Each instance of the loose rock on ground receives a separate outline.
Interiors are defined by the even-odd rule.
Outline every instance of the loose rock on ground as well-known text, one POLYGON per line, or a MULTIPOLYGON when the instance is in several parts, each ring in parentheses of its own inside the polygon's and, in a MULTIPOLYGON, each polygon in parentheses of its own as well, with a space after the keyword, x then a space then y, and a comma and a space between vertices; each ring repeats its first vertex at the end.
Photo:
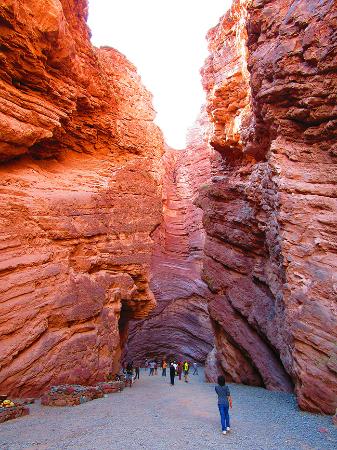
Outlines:
POLYGON ((141 378, 131 388, 127 388, 122 392, 75 407, 55 408, 43 407, 38 404, 32 405, 30 416, 5 423, 0 428, 0 450, 38 449, 43 450, 79 449, 84 450, 95 449, 132 450, 137 449, 158 450, 167 449, 202 450, 206 449, 251 450, 332 450, 337 448, 337 429, 333 426, 331 417, 300 412, 297 408, 294 396, 241 385, 230 385, 234 401, 232 413, 232 431, 226 436, 221 434, 214 385, 203 383, 203 375, 191 377, 189 385, 177 379, 174 387, 169 386, 169 377, 164 378, 159 374, 150 378, 147 373, 141 372, 141 378))

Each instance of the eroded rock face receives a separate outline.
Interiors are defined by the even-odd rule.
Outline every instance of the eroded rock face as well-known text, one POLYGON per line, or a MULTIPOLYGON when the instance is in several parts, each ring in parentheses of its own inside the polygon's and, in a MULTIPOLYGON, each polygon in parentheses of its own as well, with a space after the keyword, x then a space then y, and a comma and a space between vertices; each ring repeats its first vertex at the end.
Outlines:
POLYGON ((336 9, 333 1, 325 0, 321 2, 280 0, 276 2, 236 0, 231 9, 208 34, 210 54, 203 70, 203 83, 207 93, 207 110, 212 123, 210 142, 223 158, 223 165, 208 189, 201 191, 198 201, 204 212, 203 224, 207 233, 203 277, 214 294, 208 306, 216 332, 216 352, 221 368, 232 380, 279 390, 291 390, 293 382, 300 408, 333 414, 336 404, 336 341, 337 335, 336 278, 336 138, 336 44, 334 35, 336 27, 336 9))
POLYGON ((276 0, 235 0, 229 12, 208 35, 210 54, 203 71, 209 122, 203 115, 191 134, 186 152, 167 151, 162 161, 163 139, 155 124, 150 94, 142 87, 135 68, 117 50, 92 48, 85 22, 87 5, 85 0, 8 0, 0 4, 1 25, 0 104, 1 255, 0 266, 0 387, 9 395, 36 395, 52 384, 94 383, 116 369, 127 335, 127 321, 146 317, 155 304, 154 294, 159 304, 147 320, 132 322, 127 357, 136 361, 153 356, 175 356, 203 362, 213 345, 212 326, 215 332, 215 347, 207 357, 207 379, 214 380, 219 372, 225 372, 229 380, 285 391, 295 389, 301 409, 333 413, 336 406, 336 216, 336 47, 335 43, 336 11, 333 0, 276 0), (165 185, 163 197, 164 212, 162 221, 161 180, 165 185), (218 152, 215 157, 206 141, 218 152))
POLYGON ((96 49, 91 46, 85 19, 87 7, 86 1, 28 0, 24 2, 14 0, 1 3, 0 130, 1 230, 0 377, 1 389, 9 395, 36 395, 52 384, 73 383, 91 384, 104 378, 109 372, 117 369, 127 321, 132 318, 144 317, 156 303, 149 287, 149 267, 153 243, 151 234, 161 221, 161 182, 158 177, 158 163, 163 151, 162 133, 153 123, 154 114, 150 95, 142 85, 135 68, 123 55, 111 48, 96 49))
POLYGON ((206 138, 202 135, 207 129, 207 117, 203 114, 189 133, 187 150, 181 151, 167 149, 162 159, 163 181, 163 221, 156 231, 154 237, 156 243, 151 265, 151 281, 150 286, 158 304, 146 319, 136 322, 130 326, 129 337, 125 359, 142 362, 147 358, 158 357, 175 358, 193 360, 203 364, 213 344, 213 334, 207 308, 207 303, 210 291, 201 279, 201 273, 204 237, 201 219, 202 211, 193 204, 199 188, 205 188, 211 176, 212 149, 205 142, 206 138))

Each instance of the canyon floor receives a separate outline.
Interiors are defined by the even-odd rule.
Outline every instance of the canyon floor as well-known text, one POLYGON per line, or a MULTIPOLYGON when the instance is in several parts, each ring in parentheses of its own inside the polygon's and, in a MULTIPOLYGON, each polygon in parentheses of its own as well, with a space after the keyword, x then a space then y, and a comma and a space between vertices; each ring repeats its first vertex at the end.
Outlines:
POLYGON ((38 404, 32 405, 30 416, 0 425, 0 450, 29 449, 49 450, 72 449, 128 450, 141 448, 149 450, 172 449, 197 450, 211 449, 256 450, 331 450, 337 448, 337 431, 332 424, 331 417, 315 415, 298 411, 293 395, 240 385, 230 385, 234 402, 232 413, 232 431, 225 436, 221 435, 214 385, 203 383, 203 374, 192 376, 189 385, 177 379, 174 387, 169 386, 169 376, 164 379, 161 375, 150 377, 142 371, 140 380, 120 394, 109 395, 108 397, 90 402, 75 408, 56 408, 42 407, 38 404))

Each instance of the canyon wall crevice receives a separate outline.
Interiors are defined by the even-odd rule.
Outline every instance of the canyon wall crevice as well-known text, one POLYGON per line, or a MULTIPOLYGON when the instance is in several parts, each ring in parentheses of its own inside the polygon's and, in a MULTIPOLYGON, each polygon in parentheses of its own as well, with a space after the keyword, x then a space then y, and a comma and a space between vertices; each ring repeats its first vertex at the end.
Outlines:
POLYGON ((149 286, 149 272, 153 243, 151 235, 162 219, 161 184, 158 165, 164 149, 162 133, 153 122, 154 116, 151 94, 144 89, 135 68, 122 54, 111 48, 96 49, 91 44, 86 21, 87 1, 11 1, 0 4, 1 25, 0 108, 1 248, 0 381, 2 390, 9 395, 38 395, 52 383, 92 383, 105 378, 108 373, 118 371, 127 320, 144 317, 155 306, 155 300, 149 286))
POLYGON ((209 311, 215 326, 216 348, 210 361, 209 376, 220 368, 233 380, 280 390, 291 390, 293 382, 300 408, 333 414, 336 404, 336 280, 336 178, 336 43, 335 39, 336 9, 331 1, 296 1, 280 0, 276 2, 235 0, 230 10, 208 34, 210 55, 202 71, 203 84, 207 94, 207 110, 210 122, 210 142, 223 158, 223 163, 207 189, 201 191, 197 202, 204 212, 203 222, 206 233, 205 254, 202 276, 214 294, 209 303, 209 311), (214 354, 219 363, 214 365, 214 354))
POLYGON ((154 234, 155 245, 151 265, 151 289, 157 301, 157 306, 144 320, 133 323, 130 327, 125 359, 142 362, 147 358, 168 358, 193 360, 203 364, 213 345, 213 333, 207 307, 210 291, 201 279, 201 275, 204 235, 202 224, 202 211, 194 203, 199 187, 207 183, 211 176, 211 161, 214 153, 202 133, 207 131, 205 110, 189 132, 187 149, 181 151, 167 148, 161 161, 163 185, 163 221, 154 234))

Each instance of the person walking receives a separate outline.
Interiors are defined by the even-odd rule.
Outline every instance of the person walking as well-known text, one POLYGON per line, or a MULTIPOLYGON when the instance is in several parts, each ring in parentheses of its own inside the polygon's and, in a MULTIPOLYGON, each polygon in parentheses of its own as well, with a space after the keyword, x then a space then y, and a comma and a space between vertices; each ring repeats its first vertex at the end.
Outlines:
POLYGON ((172 386, 174 386, 174 382, 176 373, 176 370, 174 365, 171 361, 170 368, 170 382, 172 386))
POLYGON ((135 379, 139 379, 140 377, 140 368, 139 364, 136 364, 135 369, 135 379))
POLYGON ((230 426, 229 407, 233 408, 232 407, 232 400, 228 386, 226 384, 224 376, 218 376, 218 383, 216 387, 215 385, 215 390, 218 396, 218 405, 220 416, 222 429, 222 433, 225 434, 230 431, 230 426))
POLYGON ((130 389, 132 387, 133 369, 133 364, 130 362, 129 362, 126 367, 126 387, 129 384, 130 389))
POLYGON ((181 380, 182 374, 182 364, 179 360, 177 368, 177 374, 179 378, 179 380, 181 380))
POLYGON ((158 374, 157 369, 158 371, 158 365, 157 361, 155 361, 154 372, 155 376, 156 375, 158 374))
POLYGON ((166 376, 167 362, 164 360, 162 362, 162 376, 163 376, 167 377, 166 376))
POLYGON ((149 363, 150 373, 149 371, 149 376, 153 376, 154 375, 155 363, 156 362, 152 361, 149 363))
POLYGON ((194 368, 193 375, 198 375, 198 369, 197 364, 195 361, 193 364, 193 370, 194 368))
POLYGON ((185 360, 183 364, 183 369, 185 382, 188 383, 188 379, 189 367, 189 363, 185 360))
POLYGON ((144 368, 145 366, 145 372, 147 372, 147 369, 149 365, 148 359, 145 359, 144 368))

